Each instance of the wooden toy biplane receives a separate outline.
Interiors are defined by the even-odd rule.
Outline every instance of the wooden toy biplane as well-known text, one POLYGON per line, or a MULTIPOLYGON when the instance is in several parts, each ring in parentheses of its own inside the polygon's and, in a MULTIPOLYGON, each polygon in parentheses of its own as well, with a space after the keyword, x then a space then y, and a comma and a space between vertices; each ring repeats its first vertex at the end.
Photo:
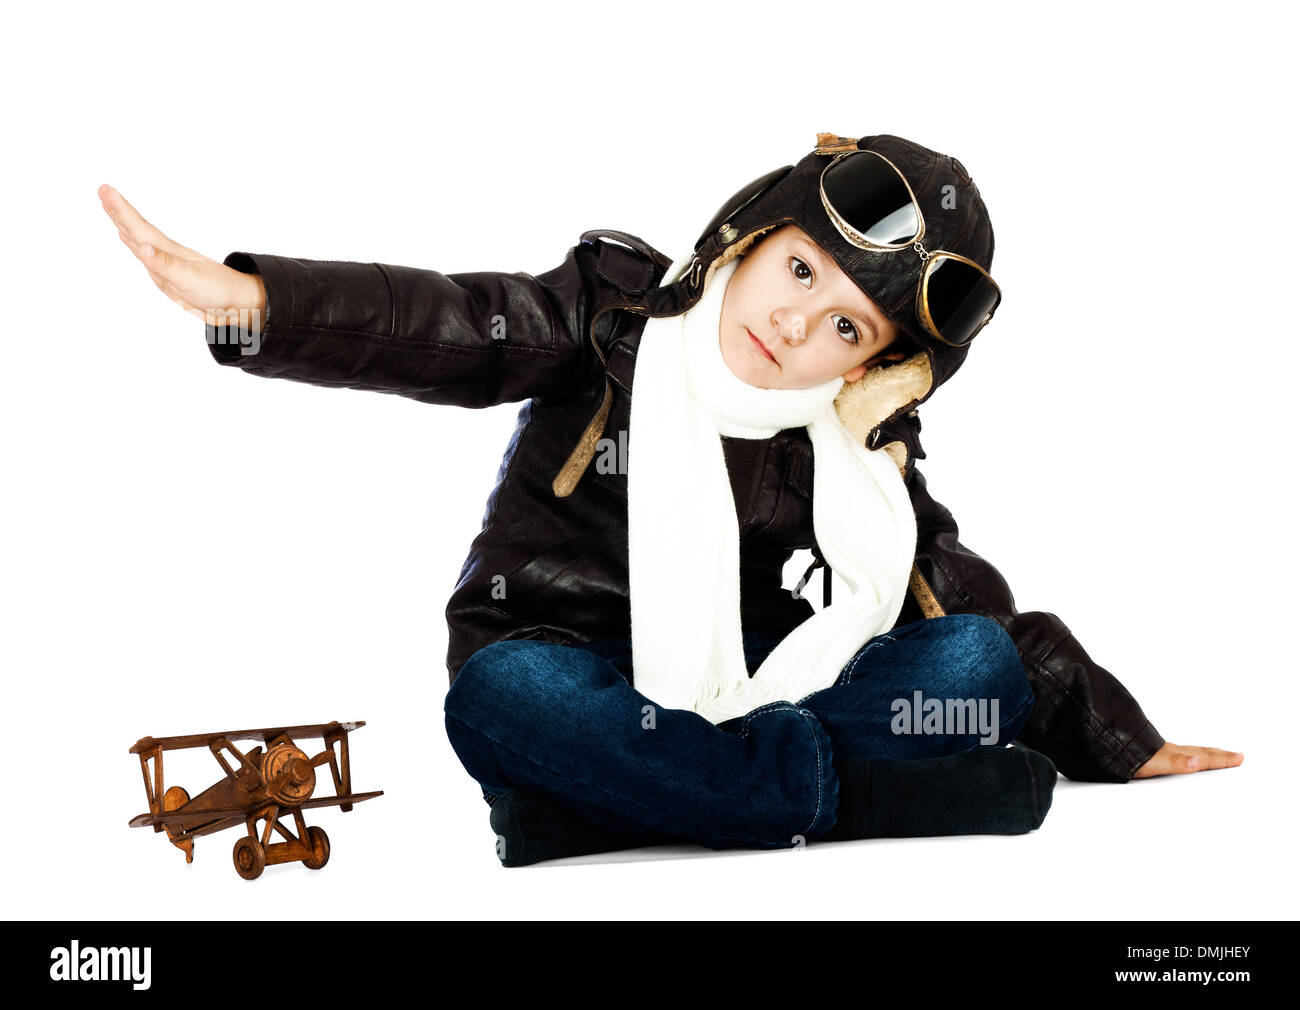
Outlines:
POLYGON ((140 757, 149 811, 130 819, 130 827, 153 826, 155 832, 166 831, 171 843, 185 851, 187 863, 193 861, 194 838, 245 823, 248 834, 235 843, 233 857, 236 870, 245 880, 257 879, 266 865, 300 860, 307 868, 320 869, 329 860, 329 839, 321 827, 305 825, 303 809, 335 805, 347 813, 356 803, 381 795, 383 790, 352 794, 348 733, 366 724, 361 721, 155 738, 146 736, 129 749, 140 757), (163 754, 167 750, 208 747, 223 770, 223 778, 193 798, 180 785, 164 789, 163 754), (329 764, 335 795, 314 797, 317 767, 329 764), (294 738, 321 737, 325 749, 311 758, 294 742, 294 738), (264 744, 242 753, 232 741, 257 740, 264 744), (296 837, 281 820, 291 814, 297 829, 296 837), (285 841, 271 842, 272 832, 278 832, 285 841), (259 837, 257 821, 266 820, 259 837))

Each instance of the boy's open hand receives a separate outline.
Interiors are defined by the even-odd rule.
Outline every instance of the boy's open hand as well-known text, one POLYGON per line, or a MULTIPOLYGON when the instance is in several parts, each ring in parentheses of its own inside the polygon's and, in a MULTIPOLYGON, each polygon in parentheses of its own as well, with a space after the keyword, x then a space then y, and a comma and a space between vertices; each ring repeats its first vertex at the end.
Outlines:
POLYGON ((1177 745, 1167 742, 1134 774, 1133 778, 1144 778, 1170 774, 1181 774, 1240 765, 1244 759, 1244 754, 1213 748, 1177 745))
POLYGON ((266 301, 265 287, 260 277, 235 270, 174 242, 147 221, 111 186, 104 184, 97 190, 103 207, 118 229, 120 238, 144 265, 155 285, 186 311, 212 325, 240 325, 240 311, 244 310, 243 326, 259 329, 266 301))

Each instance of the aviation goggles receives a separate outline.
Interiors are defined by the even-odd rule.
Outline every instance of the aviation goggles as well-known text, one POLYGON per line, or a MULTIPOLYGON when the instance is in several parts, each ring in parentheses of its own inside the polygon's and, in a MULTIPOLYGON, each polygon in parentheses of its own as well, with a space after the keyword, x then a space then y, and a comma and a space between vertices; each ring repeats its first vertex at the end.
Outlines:
POLYGON ((990 321, 1001 300, 1001 290, 989 273, 971 259, 946 251, 927 251, 921 241, 925 234, 925 223, 918 201, 902 172, 884 156, 872 151, 855 151, 839 155, 820 174, 820 198, 832 222, 847 241, 858 247, 875 252, 893 252, 912 247, 924 264, 916 295, 916 316, 929 334, 951 347, 965 346, 990 321))

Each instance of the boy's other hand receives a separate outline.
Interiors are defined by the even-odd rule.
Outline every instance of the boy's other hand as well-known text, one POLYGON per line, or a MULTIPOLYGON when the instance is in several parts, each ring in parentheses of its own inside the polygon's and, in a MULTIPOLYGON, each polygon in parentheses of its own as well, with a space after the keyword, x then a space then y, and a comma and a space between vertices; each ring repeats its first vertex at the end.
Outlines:
POLYGON ((176 243, 147 221, 110 185, 99 186, 98 194, 105 211, 118 228, 120 238, 144 265, 155 285, 187 312, 214 326, 240 325, 240 310, 246 311, 243 326, 258 330, 266 302, 265 288, 260 276, 242 273, 176 243))
POLYGON ((1241 765, 1245 754, 1214 748, 1178 745, 1166 742, 1149 760, 1134 773, 1133 778, 1145 778, 1169 774, 1180 774, 1241 765))

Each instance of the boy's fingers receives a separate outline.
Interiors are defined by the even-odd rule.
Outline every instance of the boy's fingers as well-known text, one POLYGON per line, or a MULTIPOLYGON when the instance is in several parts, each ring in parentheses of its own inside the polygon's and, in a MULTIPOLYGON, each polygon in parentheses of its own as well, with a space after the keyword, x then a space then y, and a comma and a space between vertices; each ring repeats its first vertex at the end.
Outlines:
POLYGON ((144 243, 133 238, 128 232, 119 229, 118 233, 120 238, 143 263, 146 259, 142 254, 142 248, 144 243))
POLYGON ((119 237, 141 261, 153 282, 161 289, 165 290, 166 279, 160 269, 162 262, 157 250, 153 250, 151 255, 146 255, 143 251, 144 243, 135 243, 124 233, 119 232, 119 237))
POLYGON ((192 276, 193 268, 189 262, 164 249, 156 247, 148 242, 141 242, 138 252, 140 257, 150 271, 158 274, 169 283, 183 286, 185 281, 192 276))
POLYGON ((167 239, 162 232, 150 223, 117 191, 111 187, 106 187, 103 196, 104 205, 119 228, 127 232, 138 241, 149 240, 161 244, 167 239))
POLYGON ((177 255, 182 255, 193 252, 175 243, 157 228, 151 224, 118 192, 108 186, 101 195, 106 209, 119 229, 137 242, 148 242, 159 248, 177 255))
MULTIPOLYGON (((140 248, 136 250, 150 277, 157 287, 175 301, 191 304, 187 297, 190 286, 186 284, 194 270, 192 264, 165 251, 151 248, 148 243, 141 243, 140 248)), ((123 236, 123 241, 130 245, 130 241, 123 236)))
POLYGON ((133 235, 125 230, 119 229, 119 237, 147 267, 152 267, 163 261, 158 257, 160 247, 156 244, 133 235))
POLYGON ((139 244, 133 243, 125 233, 119 232, 119 237, 124 244, 144 263, 146 270, 149 274, 151 280, 161 289, 163 289, 163 278, 151 268, 148 262, 145 261, 140 252, 139 244))
POLYGON ((1196 748, 1200 753, 1203 759, 1203 766, 1209 768, 1220 768, 1236 766, 1244 760, 1244 756, 1238 752, 1232 752, 1217 748, 1196 748))
POLYGON ((1244 756, 1238 752, 1232 752, 1217 748, 1188 746, 1179 748, 1183 761, 1184 768, 1189 771, 1199 771, 1237 766, 1244 760, 1244 756))

